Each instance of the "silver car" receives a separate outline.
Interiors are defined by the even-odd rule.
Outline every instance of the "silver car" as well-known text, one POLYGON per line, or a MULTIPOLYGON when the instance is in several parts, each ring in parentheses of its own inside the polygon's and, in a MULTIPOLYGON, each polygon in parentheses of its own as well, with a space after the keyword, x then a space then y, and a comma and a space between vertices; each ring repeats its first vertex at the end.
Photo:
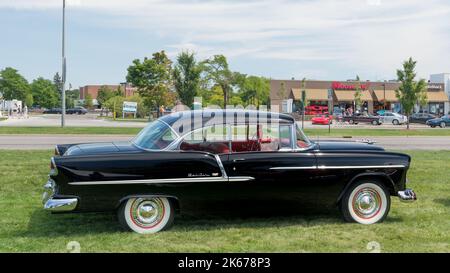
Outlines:
POLYGON ((391 123, 394 125, 398 125, 407 123, 407 119, 408 120, 406 116, 397 113, 391 112, 385 112, 381 115, 381 119, 383 123, 391 123))

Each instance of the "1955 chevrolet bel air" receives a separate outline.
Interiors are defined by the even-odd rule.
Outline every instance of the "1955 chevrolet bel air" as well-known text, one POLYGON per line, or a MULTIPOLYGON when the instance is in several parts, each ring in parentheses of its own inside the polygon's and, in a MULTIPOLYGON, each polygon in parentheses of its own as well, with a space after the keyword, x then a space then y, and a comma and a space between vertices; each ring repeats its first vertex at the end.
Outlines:
POLYGON ((237 203, 244 202, 253 206, 270 207, 274 204, 293 204, 297 201, 319 201, 325 205, 335 205, 341 212, 345 221, 372 224, 383 221, 389 213, 391 196, 397 196, 404 201, 416 201, 416 193, 406 188, 407 174, 411 159, 407 154, 387 152, 382 148, 363 142, 323 141, 313 142, 306 137, 291 116, 277 113, 245 110, 198 110, 171 114, 152 122, 131 141, 127 142, 57 145, 50 165, 51 169, 43 197, 44 209, 55 213, 68 212, 99 212, 116 211, 120 223, 124 228, 140 233, 154 233, 168 228, 172 225, 175 212, 180 212, 202 202, 210 204, 237 203))

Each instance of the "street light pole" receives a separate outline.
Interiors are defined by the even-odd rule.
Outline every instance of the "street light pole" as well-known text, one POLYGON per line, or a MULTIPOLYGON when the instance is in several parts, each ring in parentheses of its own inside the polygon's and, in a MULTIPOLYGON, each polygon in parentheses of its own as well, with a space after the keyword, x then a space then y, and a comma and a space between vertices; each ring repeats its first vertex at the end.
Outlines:
POLYGON ((65 127, 65 117, 66 107, 65 92, 66 72, 66 67, 65 46, 65 11, 66 1, 64 0, 63 1, 62 23, 62 88, 61 86, 62 90, 61 89, 62 94, 61 98, 62 102, 61 119, 61 127, 65 127))

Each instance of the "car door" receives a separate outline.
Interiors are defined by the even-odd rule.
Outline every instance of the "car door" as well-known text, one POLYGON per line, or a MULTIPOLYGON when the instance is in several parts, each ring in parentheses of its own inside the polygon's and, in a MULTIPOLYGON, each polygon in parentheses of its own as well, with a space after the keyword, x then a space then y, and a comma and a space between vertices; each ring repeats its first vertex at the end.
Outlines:
POLYGON ((304 204, 310 204, 315 202, 316 194, 307 191, 313 188, 316 158, 313 152, 307 149, 295 149, 296 145, 292 142, 294 126, 290 125, 275 125, 279 128, 272 126, 266 130, 260 127, 257 139, 260 146, 258 150, 246 151, 232 151, 224 163, 224 167, 230 179, 230 186, 233 190, 233 194, 234 198, 242 200, 254 200, 280 204, 284 204, 297 201, 304 204), (253 179, 240 181, 240 177, 253 179))
POLYGON ((395 117, 393 113, 386 113, 385 122, 388 123, 392 123, 396 117, 395 117))
POLYGON ((444 116, 443 119, 446 124, 446 126, 450 126, 450 115, 446 115, 448 116, 444 116))

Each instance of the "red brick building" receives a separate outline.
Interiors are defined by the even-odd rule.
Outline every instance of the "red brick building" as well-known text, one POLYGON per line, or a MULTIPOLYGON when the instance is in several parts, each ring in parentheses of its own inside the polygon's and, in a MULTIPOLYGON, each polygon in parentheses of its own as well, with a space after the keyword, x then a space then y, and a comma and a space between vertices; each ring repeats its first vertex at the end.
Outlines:
MULTIPOLYGON (((119 87, 123 93, 124 85, 87 85, 83 87, 80 87, 80 99, 85 99, 88 93, 95 101, 97 99, 98 93, 101 87, 106 87, 111 90, 114 91, 118 90, 119 87)), ((127 84, 125 91, 125 97, 133 96, 136 91, 137 93, 137 89, 128 85, 127 84)))

